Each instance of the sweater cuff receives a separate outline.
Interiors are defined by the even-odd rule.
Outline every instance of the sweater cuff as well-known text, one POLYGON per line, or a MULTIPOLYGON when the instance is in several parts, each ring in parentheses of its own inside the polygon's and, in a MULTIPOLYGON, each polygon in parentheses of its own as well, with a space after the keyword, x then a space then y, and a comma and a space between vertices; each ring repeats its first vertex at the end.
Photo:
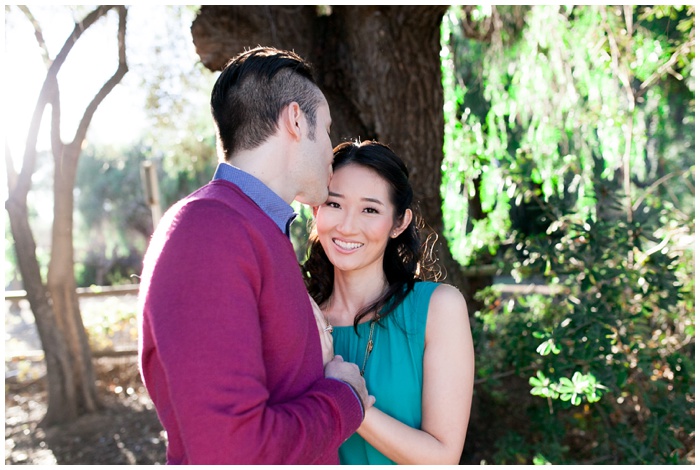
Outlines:
POLYGON ((329 377, 329 379, 338 381, 339 382, 346 384, 352 391, 356 398, 361 408, 362 412, 362 418, 364 421, 365 413, 365 408, 363 403, 356 389, 349 383, 339 379, 331 377, 329 377))
POLYGON ((339 379, 327 377, 325 383, 327 388, 333 390, 340 415, 339 423, 341 427, 342 443, 354 433, 355 433, 362 423, 365 410, 362 402, 354 388, 348 383, 339 379))

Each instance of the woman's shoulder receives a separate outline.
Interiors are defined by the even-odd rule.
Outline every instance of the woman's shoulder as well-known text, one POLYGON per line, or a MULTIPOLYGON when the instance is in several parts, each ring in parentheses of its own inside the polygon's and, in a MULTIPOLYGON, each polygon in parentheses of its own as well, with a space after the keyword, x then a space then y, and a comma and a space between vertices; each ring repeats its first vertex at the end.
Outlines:
POLYGON ((421 281, 415 283, 413 291, 414 295, 421 297, 427 297, 432 305, 433 303, 440 304, 465 303, 464 296, 458 288, 452 285, 444 283, 432 281, 421 281))
POLYGON ((431 303, 434 301, 439 304, 452 304, 456 303, 459 304, 466 303, 464 296, 458 288, 452 285, 444 283, 433 283, 436 284, 431 299, 431 303))
POLYGON ((436 287, 430 300, 427 324, 428 337, 432 336, 431 331, 438 337, 443 337, 451 329, 459 330, 464 328, 469 329, 469 319, 466 299, 459 289, 454 286, 441 283, 436 287))

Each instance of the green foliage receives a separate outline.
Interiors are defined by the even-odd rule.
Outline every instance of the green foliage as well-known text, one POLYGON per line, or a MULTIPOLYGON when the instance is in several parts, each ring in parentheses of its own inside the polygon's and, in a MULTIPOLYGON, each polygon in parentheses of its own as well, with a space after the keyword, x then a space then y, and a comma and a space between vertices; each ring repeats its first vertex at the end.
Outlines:
POLYGON ((307 255, 308 243, 307 243, 313 223, 313 213, 311 207, 300 203, 297 201, 293 201, 292 206, 298 215, 294 222, 290 228, 290 237, 293 244, 298 261, 302 264, 306 259, 307 255))
POLYGON ((444 112, 445 122, 444 157, 442 166, 443 176, 441 190, 446 231, 445 235, 455 259, 463 265, 471 264, 483 252, 494 254, 497 246, 502 243, 510 227, 508 196, 503 190, 503 173, 500 167, 489 164, 499 157, 488 147, 482 123, 483 116, 475 114, 485 109, 465 108, 465 99, 470 95, 474 101, 475 96, 469 82, 455 79, 456 69, 456 56, 450 49, 451 32, 462 19, 462 10, 452 9, 444 16, 441 41, 442 45, 441 56, 443 83, 445 98, 444 112), (468 212, 468 199, 477 197, 477 192, 484 211, 490 213, 490 217, 480 220, 473 219, 468 212))
MULTIPOLYGON (((504 344, 502 351, 480 351, 481 360, 522 371, 535 369, 529 380, 531 394, 546 399, 542 406, 559 419, 572 422, 573 427, 558 438, 563 445, 575 436, 574 430, 584 431, 598 442, 597 455, 609 454, 614 463, 639 463, 654 464, 673 463, 688 451, 689 437, 694 429, 693 407, 694 397, 694 280, 688 276, 693 271, 688 253, 661 248, 653 240, 644 240, 644 224, 615 221, 584 221, 571 217, 553 225, 562 235, 554 239, 543 237, 523 241, 519 248, 533 264, 538 264, 557 294, 550 296, 525 296, 502 303, 502 295, 495 288, 480 293, 491 307, 477 315, 491 344, 504 344), (633 432, 619 433, 619 426, 634 424, 633 432), (641 446, 650 450, 641 454, 637 451, 641 446), (585 403, 585 411, 574 411, 585 403)), ((593 457, 572 451, 562 463, 593 457)))
POLYGON ((652 464, 684 463, 693 450, 694 417, 694 111, 694 6, 561 6, 501 7, 476 6, 450 9, 443 25, 443 65, 446 131, 443 191, 446 233, 454 257, 463 264, 474 264, 485 250, 499 255, 498 261, 515 281, 540 284, 536 293, 509 294, 498 284, 477 294, 486 307, 476 314, 475 343, 478 358, 477 381, 494 400, 519 404, 518 410, 503 417, 507 433, 495 431, 494 449, 485 462, 500 464, 570 464, 577 463, 652 464), (472 220, 475 204, 485 213, 481 220, 472 220))
MULTIPOLYGON (((603 390, 608 388, 598 382, 594 375, 589 373, 585 375, 578 371, 574 372, 572 378, 560 377, 558 383, 553 383, 539 370, 536 377, 531 377, 529 382, 533 387, 530 394, 547 398, 560 399, 563 401, 570 401, 572 405, 579 406, 582 402, 584 396, 589 404, 599 401, 603 390)), ((542 352, 539 347, 537 352, 545 356, 548 352, 542 352)))
POLYGON ((105 147, 97 148, 87 146, 79 162, 76 183, 76 227, 74 233, 74 244, 76 248, 76 275, 78 285, 84 287, 92 284, 107 285, 132 282, 129 276, 140 273, 140 260, 138 256, 143 253, 152 229, 150 210, 145 203, 139 170, 144 156, 138 147, 123 149, 105 147))

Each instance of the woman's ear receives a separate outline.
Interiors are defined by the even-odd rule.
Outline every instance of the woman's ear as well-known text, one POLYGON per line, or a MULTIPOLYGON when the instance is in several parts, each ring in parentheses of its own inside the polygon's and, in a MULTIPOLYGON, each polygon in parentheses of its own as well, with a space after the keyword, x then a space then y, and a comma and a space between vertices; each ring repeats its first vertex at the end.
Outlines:
POLYGON ((314 206, 312 207, 313 217, 316 218, 319 207, 320 206, 314 206))
POLYGON ((396 226, 393 229, 390 234, 391 238, 395 238, 399 236, 408 226, 411 222, 413 217, 412 211, 407 208, 402 218, 398 222, 396 226))

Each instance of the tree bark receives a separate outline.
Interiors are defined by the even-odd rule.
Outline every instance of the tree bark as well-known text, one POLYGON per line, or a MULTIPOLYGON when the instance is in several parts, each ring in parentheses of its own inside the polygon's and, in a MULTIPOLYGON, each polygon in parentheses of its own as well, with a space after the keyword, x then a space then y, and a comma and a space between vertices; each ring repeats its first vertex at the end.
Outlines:
POLYGON ((453 258, 443 237, 442 199, 440 194, 444 126, 440 55, 440 25, 447 6, 333 6, 324 11, 321 7, 301 6, 203 6, 191 28, 196 49, 204 65, 212 71, 221 70, 230 58, 248 48, 263 45, 294 50, 314 65, 317 80, 329 103, 333 119, 332 140, 337 143, 351 139, 375 139, 389 145, 406 163, 410 171, 410 176, 426 225, 440 235, 436 248, 439 261, 445 268, 447 281, 459 287, 465 295, 473 312, 473 287, 469 278, 463 275, 461 267, 453 258))
POLYGON ((50 66, 36 105, 26 143, 22 169, 19 176, 14 170, 10 157, 6 153, 6 163, 9 193, 6 205, 17 253, 17 261, 29 302, 35 317, 46 360, 48 389, 48 406, 42 425, 46 426, 73 421, 81 415, 95 411, 100 407, 89 345, 80 313, 73 268, 74 264, 72 232, 73 226, 73 193, 78 160, 87 129, 97 107, 127 72, 125 49, 126 7, 116 6, 119 16, 118 38, 119 46, 119 65, 117 70, 88 105, 72 142, 66 146, 60 140, 60 98, 57 75, 73 46, 86 30, 113 7, 101 5, 79 22, 50 66), (54 191, 54 221, 52 233, 52 251, 46 286, 43 282, 36 254, 36 245, 28 219, 27 199, 31 186, 31 178, 36 165, 36 144, 42 116, 47 105, 52 105, 51 140, 55 164, 54 191))

